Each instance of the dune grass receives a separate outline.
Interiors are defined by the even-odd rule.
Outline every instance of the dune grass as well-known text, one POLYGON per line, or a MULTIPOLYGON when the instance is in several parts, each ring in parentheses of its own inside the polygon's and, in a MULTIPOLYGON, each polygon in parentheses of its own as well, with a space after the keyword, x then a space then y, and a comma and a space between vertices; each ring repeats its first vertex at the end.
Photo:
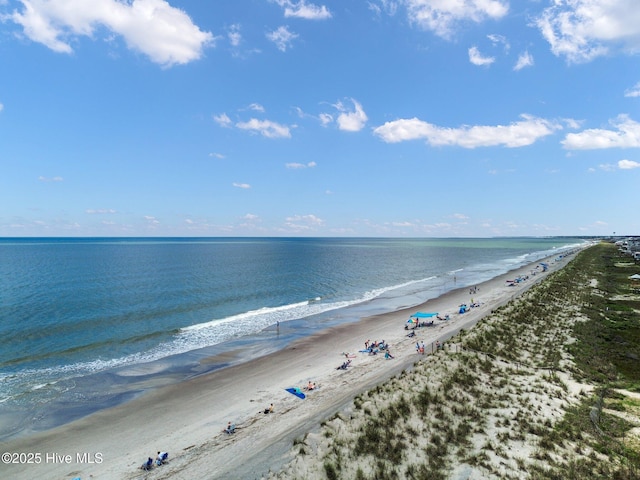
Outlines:
MULTIPOLYGON (((444 349, 416 364, 415 368, 355 398, 351 409, 323 424, 315 450, 316 466, 307 463, 303 470, 306 478, 378 480, 393 479, 446 479, 473 472, 479 478, 514 479, 640 479, 640 395, 636 398, 623 393, 640 391, 640 298, 627 278, 638 270, 610 244, 602 243, 579 253, 570 263, 516 299, 483 319, 478 325, 450 340, 444 349)), ((309 463, 309 448, 301 443, 295 447, 305 450, 304 461, 309 463)), ((283 473, 276 478, 290 478, 283 473)))

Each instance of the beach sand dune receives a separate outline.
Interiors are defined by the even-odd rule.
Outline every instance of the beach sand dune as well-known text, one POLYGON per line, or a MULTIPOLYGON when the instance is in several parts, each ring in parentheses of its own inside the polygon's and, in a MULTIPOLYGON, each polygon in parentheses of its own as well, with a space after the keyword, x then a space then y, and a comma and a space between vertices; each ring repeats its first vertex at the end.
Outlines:
POLYGON ((293 343, 283 350, 258 359, 200 376, 173 386, 153 390, 125 404, 99 412, 64 426, 3 443, 2 452, 40 453, 40 463, 0 465, 0 477, 18 480, 38 478, 127 479, 141 478, 204 479, 238 479, 261 478, 287 461, 293 443, 350 403, 356 395, 414 366, 417 361, 427 361, 437 342, 442 342, 473 325, 490 312, 514 298, 566 263, 566 258, 557 262, 548 259, 549 271, 541 272, 532 264, 478 285, 478 291, 470 295, 468 285, 416 307, 362 319, 354 323, 338 326, 293 343), (442 316, 449 314, 449 321, 434 320, 434 326, 417 328, 415 337, 409 338, 404 327, 410 315, 417 311, 437 312, 442 316), (395 359, 385 359, 384 354, 370 355, 361 352, 367 339, 387 342, 395 359), (138 468, 150 456, 155 458, 156 451, 169 451, 169 462, 148 472, 138 468), (320 385, 301 399, 284 390, 290 387, 304 388, 310 380, 320 385), (471 297, 480 305, 463 314, 458 313, 458 305, 470 302, 471 297), (356 354, 347 370, 335 369, 345 361, 345 353, 356 354), (236 433, 229 435, 222 431, 230 420, 237 426, 236 433), (529 275, 528 280, 509 286, 506 280, 529 275), (425 342, 425 357, 416 352, 416 341, 425 342), (274 413, 264 414, 263 410, 273 402, 274 413))

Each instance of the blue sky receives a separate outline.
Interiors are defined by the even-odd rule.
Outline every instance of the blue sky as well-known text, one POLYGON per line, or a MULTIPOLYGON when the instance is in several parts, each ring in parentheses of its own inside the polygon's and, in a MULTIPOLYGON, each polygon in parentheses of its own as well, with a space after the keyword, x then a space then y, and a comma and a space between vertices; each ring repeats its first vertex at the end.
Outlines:
POLYGON ((599 235, 640 233, 640 9, 636 0, 297 0, 186 1, 182 0, 0 0, 0 236, 424 236, 599 235))

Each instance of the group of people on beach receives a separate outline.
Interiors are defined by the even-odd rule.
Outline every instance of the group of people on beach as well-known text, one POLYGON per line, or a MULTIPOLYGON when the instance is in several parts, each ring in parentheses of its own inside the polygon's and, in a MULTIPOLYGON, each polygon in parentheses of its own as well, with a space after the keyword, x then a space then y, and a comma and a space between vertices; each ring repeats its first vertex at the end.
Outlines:
MULTIPOLYGON (((367 339, 364 343, 364 349, 359 352, 366 353, 371 356, 383 352, 385 359, 392 359, 396 358, 390 353, 390 345, 383 340, 379 341, 367 339)), ((352 359, 357 356, 354 354, 342 352, 346 360, 339 366, 335 370, 346 370, 352 365, 352 359)), ((229 421, 226 428, 222 431, 227 434, 232 434, 236 432, 236 428, 235 424, 229 421)), ((425 345, 424 341, 416 341, 416 351, 420 354, 425 355, 425 345)), ((311 391, 318 388, 317 384, 309 380, 307 384, 303 389, 306 391, 311 391)), ((273 413, 275 404, 271 403, 263 412, 264 414, 273 413)), ((449 320, 449 314, 443 317, 437 316, 438 320, 449 320)), ((418 325, 416 326, 429 326, 433 325, 433 321, 418 325)), ((436 343, 436 349, 443 348, 438 340, 436 343)), ((408 336, 415 337, 415 327, 408 336)), ((477 287, 474 287, 474 292, 477 291, 477 287)))
MULTIPOLYGON (((155 465, 160 466, 164 464, 168 461, 168 456, 169 456, 168 452, 164 452, 158 451, 157 456, 155 460, 155 465)), ((142 464, 141 469, 146 470, 151 470, 154 465, 154 460, 152 457, 148 457, 147 461, 142 464)))

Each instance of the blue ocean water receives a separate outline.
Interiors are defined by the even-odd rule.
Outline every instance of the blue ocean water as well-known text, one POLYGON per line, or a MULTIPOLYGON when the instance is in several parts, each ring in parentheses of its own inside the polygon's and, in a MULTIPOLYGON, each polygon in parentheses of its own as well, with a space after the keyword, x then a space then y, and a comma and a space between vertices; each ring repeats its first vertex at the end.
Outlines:
POLYGON ((421 303, 456 287, 477 284, 530 262, 583 245, 585 241, 575 238, 438 239, 269 238, 81 238, 0 239, 0 439, 34 430, 45 429, 126 400, 151 388, 227 366, 223 361, 202 361, 241 347, 257 356, 283 347, 290 341, 329 326, 421 303))

